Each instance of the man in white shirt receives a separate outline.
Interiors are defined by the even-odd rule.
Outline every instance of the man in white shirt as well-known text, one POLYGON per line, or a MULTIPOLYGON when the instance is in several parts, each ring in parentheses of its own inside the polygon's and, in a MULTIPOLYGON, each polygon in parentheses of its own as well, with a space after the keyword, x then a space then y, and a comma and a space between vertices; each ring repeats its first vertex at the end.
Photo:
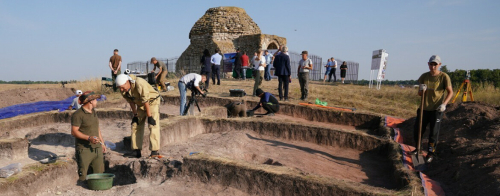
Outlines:
POLYGON ((297 69, 301 93, 301 100, 306 100, 308 95, 308 87, 309 73, 313 68, 312 60, 308 58, 308 51, 302 51, 301 56, 302 54, 302 58, 299 62, 298 71, 297 69))
POLYGON ((215 54, 211 56, 212 71, 212 75, 213 85, 215 85, 215 76, 217 76, 217 85, 220 85, 220 67, 222 59, 222 56, 219 54, 221 50, 217 49, 215 50, 215 54))
POLYGON ((81 106, 81 104, 79 104, 78 100, 81 95, 82 95, 82 91, 80 90, 78 90, 75 92, 76 98, 74 98, 71 104, 68 108, 68 110, 73 110, 71 109, 78 110, 81 106))
POLYGON ((201 90, 199 86, 200 82, 203 83, 206 81, 206 75, 204 74, 200 75, 195 73, 190 73, 180 78, 179 83, 178 81, 178 86, 180 93, 180 115, 183 115, 186 105, 186 95, 187 89, 194 90, 198 90, 201 95, 206 96, 204 92, 201 90))

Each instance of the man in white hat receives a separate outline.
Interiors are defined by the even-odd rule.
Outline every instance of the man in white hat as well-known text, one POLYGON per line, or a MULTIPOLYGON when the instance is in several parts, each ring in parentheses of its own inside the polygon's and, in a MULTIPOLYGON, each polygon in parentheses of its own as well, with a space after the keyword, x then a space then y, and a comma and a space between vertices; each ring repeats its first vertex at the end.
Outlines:
POLYGON ((147 81, 134 75, 119 74, 116 79, 116 85, 120 90, 123 97, 130 104, 134 116, 132 120, 132 126, 131 147, 134 152, 131 156, 139 158, 141 157, 141 152, 143 141, 145 123, 147 120, 150 130, 150 143, 149 148, 151 152, 151 157, 159 156, 160 142, 160 112, 159 114, 160 97, 159 92, 154 89, 147 81))
POLYGON ((78 100, 81 95, 82 95, 82 91, 80 90, 76 90, 75 94, 76 96, 73 100, 71 104, 68 108, 68 110, 73 110, 71 109, 78 110, 81 106, 81 105, 78 100))

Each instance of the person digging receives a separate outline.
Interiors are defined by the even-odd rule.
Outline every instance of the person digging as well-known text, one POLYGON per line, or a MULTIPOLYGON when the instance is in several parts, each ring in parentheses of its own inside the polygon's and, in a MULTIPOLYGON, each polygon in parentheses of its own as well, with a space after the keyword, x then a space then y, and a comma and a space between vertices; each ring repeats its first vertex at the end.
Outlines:
POLYGON ((160 97, 159 92, 154 89, 147 81, 134 75, 130 75, 120 74, 116 80, 116 84, 119 88, 124 99, 129 103, 133 113, 133 116, 131 125, 131 147, 133 152, 125 156, 140 158, 142 148, 145 124, 146 120, 148 123, 148 127, 150 131, 150 142, 149 149, 151 152, 150 158, 159 157, 160 143, 160 127, 159 123, 160 117, 159 109, 160 101, 160 97))
POLYGON ((251 110, 252 111, 254 112, 255 111, 261 107, 268 112, 264 115, 270 116, 274 116, 274 112, 275 113, 279 111, 279 103, 277 99, 270 93, 268 92, 264 92, 262 89, 258 88, 260 89, 256 89, 256 95, 261 98, 260 101, 256 107, 251 110))
POLYGON ((79 182, 82 182, 86 180, 89 166, 92 167, 93 173, 104 173, 104 160, 103 155, 106 151, 106 149, 99 125, 99 121, 95 109, 97 105, 97 99, 102 96, 90 91, 87 91, 78 98, 82 106, 71 115, 71 135, 75 137, 75 156, 78 167, 79 182))
MULTIPOLYGON (((450 77, 445 73, 438 70, 441 65, 441 59, 437 54, 430 57, 428 64, 430 71, 422 74, 418 80, 419 84, 418 96, 424 96, 422 117, 420 114, 420 109, 417 110, 417 117, 414 126, 414 136, 415 144, 419 145, 419 134, 420 118, 422 118, 422 129, 420 137, 424 135, 427 125, 430 124, 430 129, 428 147, 428 153, 425 159, 425 163, 430 163, 435 157, 441 120, 442 120, 443 113, 446 109, 446 106, 452 97, 453 93, 450 77), (446 90, 447 94, 444 97, 446 90)), ((416 149, 410 153, 416 155, 418 150, 416 149)))

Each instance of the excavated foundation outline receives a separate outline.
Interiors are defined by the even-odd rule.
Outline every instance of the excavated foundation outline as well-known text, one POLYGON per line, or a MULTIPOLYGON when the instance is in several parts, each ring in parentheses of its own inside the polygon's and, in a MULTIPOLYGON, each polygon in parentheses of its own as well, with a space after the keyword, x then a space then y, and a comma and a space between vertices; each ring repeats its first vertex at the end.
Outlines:
MULTIPOLYGON (((165 114, 161 114, 162 122, 162 136, 161 145, 186 140, 195 135, 215 132, 228 129, 237 130, 242 127, 251 127, 259 134, 281 138, 286 140, 303 141, 326 146, 335 146, 365 151, 375 151, 385 156, 392 162, 394 182, 398 186, 397 190, 389 190, 358 183, 347 183, 341 180, 314 176, 304 176, 299 173, 288 172, 285 176, 267 169, 262 165, 254 165, 235 160, 229 160, 202 154, 185 157, 182 164, 177 161, 152 162, 151 160, 113 161, 107 161, 107 170, 117 172, 117 176, 128 176, 130 180, 116 181, 115 184, 122 185, 133 183, 138 179, 144 179, 161 182, 176 176, 188 176, 194 180, 209 183, 215 183, 236 188, 251 194, 291 195, 299 193, 303 194, 322 195, 332 193, 340 193, 362 195, 406 193, 412 192, 418 195, 423 194, 419 179, 402 165, 399 147, 396 143, 389 139, 390 130, 383 125, 382 116, 360 113, 342 112, 283 103, 280 113, 313 121, 353 126, 371 131, 367 133, 354 131, 336 130, 318 126, 295 124, 291 123, 281 129, 264 129, 263 127, 278 127, 279 122, 268 121, 260 119, 256 121, 249 118, 241 119, 224 119, 225 109, 221 106, 236 100, 225 98, 208 97, 200 100, 200 107, 209 107, 202 111, 202 116, 188 117, 173 116, 165 114), (243 171, 254 178, 258 175, 274 177, 266 180, 259 181, 256 186, 249 186, 248 177, 236 175, 238 171, 243 171), (258 189, 254 187, 277 187, 269 190, 258 189), (186 129, 199 131, 196 133, 185 133, 186 129), (134 172, 134 166, 139 172, 134 172), (230 183, 234 181, 239 183, 230 183)), ((8 137, 10 131, 23 127, 41 126, 45 124, 70 122, 70 112, 45 112, 43 113, 31 114, 0 121, 0 138, 8 137)), ((97 111, 100 118, 117 119, 128 119, 132 117, 130 111, 111 109, 101 110, 97 111)), ((26 177, 18 179, 19 183, 7 183, 0 184, 0 193, 13 193, 17 184, 27 184, 42 183, 32 178, 26 177)), ((44 176, 51 172, 64 172, 75 166, 74 162, 60 164, 42 171, 40 175, 44 176)), ((178 104, 178 97, 172 97, 164 96, 166 104, 178 104)), ((249 107, 254 106, 257 102, 247 101, 249 107)), ((148 137, 145 137, 144 147, 149 145, 148 137)), ((24 193, 36 193, 35 189, 24 193)))

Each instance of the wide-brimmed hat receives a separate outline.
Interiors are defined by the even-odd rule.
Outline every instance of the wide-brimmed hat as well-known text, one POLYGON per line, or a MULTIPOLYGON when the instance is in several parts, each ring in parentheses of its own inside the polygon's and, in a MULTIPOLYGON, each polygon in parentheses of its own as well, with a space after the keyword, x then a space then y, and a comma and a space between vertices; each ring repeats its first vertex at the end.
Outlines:
POLYGON ((83 93, 79 98, 80 104, 83 105, 95 99, 97 99, 101 97, 101 95, 100 94, 96 94, 92 91, 87 91, 83 93))

